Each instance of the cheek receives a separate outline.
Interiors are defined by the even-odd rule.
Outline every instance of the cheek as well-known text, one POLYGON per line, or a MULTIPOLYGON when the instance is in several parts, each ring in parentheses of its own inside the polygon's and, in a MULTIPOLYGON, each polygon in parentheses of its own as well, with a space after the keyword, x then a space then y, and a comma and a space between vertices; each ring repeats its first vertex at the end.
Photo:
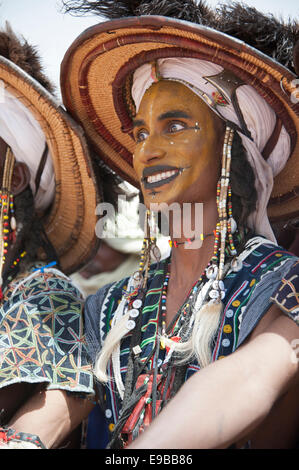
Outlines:
POLYGON ((138 159, 134 153, 133 156, 132 162, 133 168, 137 175, 138 177, 139 175, 139 169, 140 165, 138 159))

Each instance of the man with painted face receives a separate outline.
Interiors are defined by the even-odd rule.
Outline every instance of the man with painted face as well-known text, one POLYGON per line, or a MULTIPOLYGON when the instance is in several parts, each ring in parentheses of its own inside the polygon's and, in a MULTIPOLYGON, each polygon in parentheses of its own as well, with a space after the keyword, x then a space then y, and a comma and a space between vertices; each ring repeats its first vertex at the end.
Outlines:
MULTIPOLYGON (((64 102, 68 110, 83 126, 94 147, 114 170, 141 189, 148 212, 145 219, 145 236, 139 270, 131 277, 104 287, 85 301, 85 325, 90 357, 93 362, 99 400, 106 417, 110 448, 242 448, 293 448, 298 440, 299 419, 298 392, 299 375, 296 349, 298 334, 298 259, 277 244, 268 216, 274 221, 294 219, 299 210, 297 197, 299 110, 291 58, 281 50, 292 51, 298 29, 296 25, 282 25, 277 20, 240 5, 220 8, 216 13, 193 1, 153 2, 64 2, 71 11, 94 11, 117 19, 88 28, 67 51, 62 66, 61 82, 64 102), (161 262, 155 244, 152 212, 159 206, 163 214, 173 203, 182 210, 175 215, 169 210, 169 229, 172 254, 161 262), (268 40, 265 52, 277 58, 276 62, 259 52, 266 31, 268 40), (195 233, 187 235, 184 231, 186 220, 195 233), (245 36, 254 48, 235 39, 245 36), (201 212, 197 212, 198 203, 202 209, 202 230, 198 230, 201 212), (174 230, 179 221, 180 235, 174 230), (184 205, 190 210, 184 218, 184 205)), ((48 447, 57 436, 57 431, 41 419, 34 430, 48 447)), ((77 417, 81 413, 69 404, 63 424, 64 434, 70 430, 67 416, 77 417)), ((34 413, 45 418, 48 410, 40 402, 34 413)), ((16 429, 22 430, 24 420, 14 422, 16 429)))

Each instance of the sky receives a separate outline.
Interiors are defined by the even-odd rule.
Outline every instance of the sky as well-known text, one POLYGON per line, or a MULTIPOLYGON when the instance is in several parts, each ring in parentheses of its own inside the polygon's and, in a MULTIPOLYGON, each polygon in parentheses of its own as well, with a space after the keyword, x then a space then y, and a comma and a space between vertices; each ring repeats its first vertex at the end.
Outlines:
MULTIPOLYGON (((77 36, 88 27, 99 22, 99 17, 92 16, 88 17, 78 17, 63 13, 61 7, 61 0, 0 0, 0 27, 4 27, 7 20, 10 23, 15 32, 21 35, 31 44, 36 46, 42 58, 42 63, 46 74, 58 88, 57 96, 59 96, 59 80, 60 64, 67 49, 77 36)), ((299 0, 245 0, 244 3, 255 7, 261 11, 270 12, 277 16, 287 19, 290 17, 299 19, 299 0)), ((213 6, 217 4, 219 0, 207 0, 208 5, 213 6)))

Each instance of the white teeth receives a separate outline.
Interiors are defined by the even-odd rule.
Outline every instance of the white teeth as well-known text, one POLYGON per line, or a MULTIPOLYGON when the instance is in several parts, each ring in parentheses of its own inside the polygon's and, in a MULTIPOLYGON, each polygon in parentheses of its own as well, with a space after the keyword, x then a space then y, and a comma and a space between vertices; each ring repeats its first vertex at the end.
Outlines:
POLYGON ((148 177, 147 180, 148 183, 152 183, 160 181, 164 179, 166 179, 172 176, 177 173, 177 170, 172 170, 170 171, 164 172, 154 175, 148 177))

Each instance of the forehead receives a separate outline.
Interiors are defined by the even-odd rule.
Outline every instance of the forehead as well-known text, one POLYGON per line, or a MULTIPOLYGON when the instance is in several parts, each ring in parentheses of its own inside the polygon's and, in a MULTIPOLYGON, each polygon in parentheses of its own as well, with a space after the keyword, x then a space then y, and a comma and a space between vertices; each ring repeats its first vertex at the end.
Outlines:
POLYGON ((145 93, 141 101, 139 109, 136 117, 141 118, 145 118, 149 113, 158 115, 167 111, 180 110, 187 112, 191 118, 198 118, 203 115, 215 115, 204 102, 194 93, 187 87, 181 83, 168 80, 162 80, 153 84, 145 93))

